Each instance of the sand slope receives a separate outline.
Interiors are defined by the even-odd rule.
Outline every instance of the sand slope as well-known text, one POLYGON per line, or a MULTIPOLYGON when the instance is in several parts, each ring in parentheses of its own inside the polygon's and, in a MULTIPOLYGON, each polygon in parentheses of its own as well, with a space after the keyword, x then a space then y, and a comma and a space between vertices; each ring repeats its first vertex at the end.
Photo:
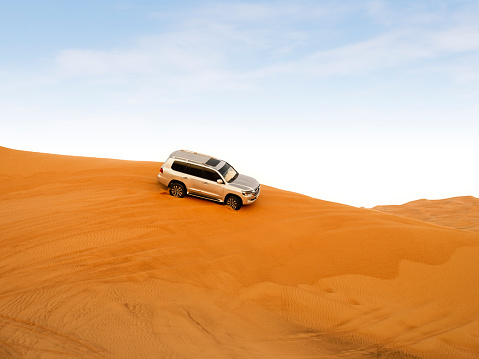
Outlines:
POLYGON ((414 220, 323 201, 264 186, 258 202, 237 212, 213 203, 193 198, 175 199, 156 183, 156 175, 161 163, 121 161, 32 153, 0 148, 0 358, 379 358, 479 358, 479 234, 441 227, 414 220))
POLYGON ((453 228, 471 231, 479 232, 479 199, 472 196, 464 196, 438 200, 429 200, 423 199, 414 201, 401 205, 379 206, 374 207, 373 209, 383 212, 406 217, 453 228))

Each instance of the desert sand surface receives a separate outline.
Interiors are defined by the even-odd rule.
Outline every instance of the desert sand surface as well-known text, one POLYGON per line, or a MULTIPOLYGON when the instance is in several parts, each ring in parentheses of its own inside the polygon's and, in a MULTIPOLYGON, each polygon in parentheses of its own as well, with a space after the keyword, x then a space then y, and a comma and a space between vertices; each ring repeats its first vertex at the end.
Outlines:
POLYGON ((194 198, 173 198, 155 181, 161 162, 138 162, 65 156, 18 151, 0 147, 0 358, 142 358, 479 358, 479 233, 449 228, 411 219, 319 200, 263 185, 261 195, 257 202, 236 212, 218 204, 194 198))
POLYGON ((472 196, 463 196, 437 200, 431 200, 423 199, 410 202, 401 205, 377 206, 372 209, 400 216, 416 219, 427 222, 458 229, 479 232, 479 199, 472 196))

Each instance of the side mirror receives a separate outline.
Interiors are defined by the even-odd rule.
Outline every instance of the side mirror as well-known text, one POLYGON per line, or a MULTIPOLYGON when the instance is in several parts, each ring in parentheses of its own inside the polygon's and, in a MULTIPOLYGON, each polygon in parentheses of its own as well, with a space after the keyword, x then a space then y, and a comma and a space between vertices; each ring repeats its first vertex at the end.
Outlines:
POLYGON ((217 179, 217 183, 219 184, 223 184, 224 183, 222 179, 217 179))

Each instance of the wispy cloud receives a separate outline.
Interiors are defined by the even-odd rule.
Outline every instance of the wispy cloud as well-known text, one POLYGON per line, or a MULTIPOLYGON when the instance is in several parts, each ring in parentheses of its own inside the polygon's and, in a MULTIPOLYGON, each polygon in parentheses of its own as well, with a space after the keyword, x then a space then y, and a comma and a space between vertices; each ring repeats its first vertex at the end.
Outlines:
MULTIPOLYGON (((306 19, 320 22, 332 13, 347 15, 344 9, 333 11, 334 6, 316 6, 311 3, 288 4, 252 3, 245 4, 225 3, 191 10, 185 18, 168 32, 158 35, 152 35, 141 38, 130 48, 97 51, 89 49, 64 49, 57 54, 56 61, 61 73, 66 76, 118 76, 134 74, 167 77, 191 76, 202 79, 201 72, 213 77, 230 76, 240 73, 249 78, 289 72, 299 74, 328 76, 356 74, 384 68, 407 65, 422 59, 479 50, 479 26, 470 24, 451 24, 445 29, 435 29, 437 24, 416 24, 414 28, 409 28, 401 24, 379 31, 366 38, 359 39, 335 48, 323 48, 319 38, 329 31, 329 36, 335 36, 327 26, 317 25, 313 29, 312 24, 299 31, 297 23, 306 19), (281 31, 275 32, 275 22, 281 22, 281 31)), ((385 18, 384 2, 371 1, 360 16, 367 16, 370 12, 385 18)))
POLYGON ((127 103, 153 102, 155 98, 170 103, 186 101, 196 94, 217 93, 245 93, 271 91, 276 84, 278 88, 288 87, 291 81, 313 83, 317 80, 355 78, 379 73, 397 76, 403 71, 416 76, 441 76, 446 79, 462 83, 475 81, 479 76, 479 26, 475 20, 479 7, 467 1, 453 9, 442 6, 430 8, 420 1, 400 9, 389 1, 372 0, 359 4, 355 2, 327 2, 306 1, 294 2, 218 3, 212 2, 191 7, 150 14, 152 19, 162 23, 161 30, 101 50, 85 47, 64 48, 53 55, 54 62, 41 73, 5 74, 4 91, 37 87, 82 86, 97 91, 102 86, 109 89, 112 97, 127 103), (368 31, 354 33, 352 29, 364 29, 368 31))
POLYGON ((314 22, 325 18, 333 12, 339 12, 338 8, 330 6, 319 6, 312 2, 292 4, 287 2, 276 3, 216 3, 191 9, 182 10, 181 13, 155 13, 150 16, 173 23, 168 29, 160 34, 152 34, 141 37, 130 47, 100 51, 88 49, 66 49, 59 52, 56 57, 57 64, 65 75, 78 76, 82 75, 97 76, 123 73, 162 73, 164 69, 171 74, 171 69, 187 73, 208 69, 239 70, 254 69, 261 65, 260 57, 273 62, 288 54, 293 54, 296 47, 303 46, 307 47, 312 37, 317 36, 314 22), (307 29, 299 30, 296 25, 304 21, 310 21, 303 24, 307 29))

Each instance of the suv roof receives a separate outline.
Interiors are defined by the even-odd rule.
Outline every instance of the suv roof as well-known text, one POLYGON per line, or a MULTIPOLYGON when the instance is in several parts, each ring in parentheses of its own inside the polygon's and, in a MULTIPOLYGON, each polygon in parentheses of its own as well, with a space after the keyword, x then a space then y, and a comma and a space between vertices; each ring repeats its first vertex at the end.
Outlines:
POLYGON ((171 153, 170 157, 178 159, 181 159, 193 162, 204 164, 213 167, 217 166, 217 165, 222 161, 211 156, 199 153, 186 150, 178 150, 171 153))

